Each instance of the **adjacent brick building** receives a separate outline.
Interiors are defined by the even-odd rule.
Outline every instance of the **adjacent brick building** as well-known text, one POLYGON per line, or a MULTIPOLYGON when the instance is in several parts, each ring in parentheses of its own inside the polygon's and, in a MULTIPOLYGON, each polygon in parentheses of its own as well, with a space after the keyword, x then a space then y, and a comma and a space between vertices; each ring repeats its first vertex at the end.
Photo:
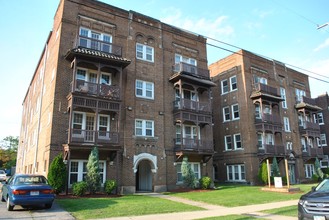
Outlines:
POLYGON ((320 137, 320 128, 317 122, 317 112, 322 109, 317 106, 314 100, 310 98, 310 92, 308 76, 287 67, 282 63, 262 57, 244 50, 241 50, 210 65, 210 74, 217 86, 212 90, 213 100, 214 133, 215 149, 216 153, 214 157, 215 175, 216 179, 220 181, 249 183, 253 184, 260 183, 257 176, 261 163, 267 160, 271 163, 275 157, 278 162, 282 176, 286 176, 284 159, 287 159, 291 183, 302 182, 313 176, 315 159, 323 159, 323 150, 317 141, 320 137))
POLYGON ((212 157, 214 153, 212 125, 211 88, 216 85, 211 81, 207 67, 206 38, 187 32, 136 12, 124 10, 98 1, 88 0, 61 0, 55 15, 53 27, 45 46, 23 103, 22 124, 17 159, 17 173, 38 173, 47 175, 51 161, 57 154, 62 153, 68 169, 68 189, 75 182, 84 180, 86 173, 86 165, 91 149, 96 146, 99 150, 100 168, 103 183, 107 179, 117 179, 119 193, 132 193, 138 191, 163 191, 179 187, 183 181, 179 167, 183 157, 187 155, 197 178, 205 175, 212 176, 213 168, 212 157))

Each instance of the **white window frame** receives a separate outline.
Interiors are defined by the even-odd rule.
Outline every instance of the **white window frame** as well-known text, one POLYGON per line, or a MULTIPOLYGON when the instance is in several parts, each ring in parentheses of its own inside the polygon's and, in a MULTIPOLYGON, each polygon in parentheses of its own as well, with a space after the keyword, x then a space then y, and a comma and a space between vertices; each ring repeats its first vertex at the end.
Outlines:
POLYGON ((259 149, 264 149, 264 134, 260 132, 258 132, 257 135, 257 144, 259 149))
POLYGON ((262 119, 262 115, 260 107, 260 105, 261 104, 257 103, 255 105, 255 118, 258 119, 262 119))
POLYGON ((231 106, 232 114, 232 120, 239 120, 240 119, 239 106, 238 104, 235 104, 231 106), (238 109, 236 110, 233 109, 237 106, 238 109), (238 115, 236 118, 235 113, 238 113, 238 115))
MULTIPOLYGON (((70 160, 69 167, 69 174, 68 179, 69 177, 69 187, 72 187, 73 183, 71 183, 71 174, 77 174, 77 182, 79 182, 84 181, 83 176, 86 175, 87 171, 88 170, 84 170, 84 164, 87 164, 88 162, 88 160, 70 160), (72 162, 77 162, 78 164, 78 171, 74 172, 71 172, 71 166, 72 162)), ((99 166, 102 163, 103 170, 100 170, 100 173, 103 178, 101 178, 101 181, 102 187, 106 180, 106 161, 104 160, 99 160, 99 166)))
POLYGON ((222 112, 223 110, 223 122, 226 122, 231 120, 230 109, 230 107, 228 106, 224 107, 223 106, 222 112), (226 117, 228 114, 229 118, 227 120, 226 117), (227 110, 228 110, 228 113, 224 112, 227 110))
POLYGON ((175 64, 177 64, 181 62, 189 64, 195 66, 197 66, 197 62, 196 59, 195 59, 188 57, 183 56, 179 54, 175 54, 175 64))
MULTIPOLYGON (((192 162, 188 162, 188 163, 191 167, 194 173, 196 178, 199 179, 201 178, 201 174, 200 163, 192 162)), ((178 162, 176 165, 177 179, 177 184, 182 184, 183 182, 181 168, 182 162, 178 162)))
POLYGON ((302 150, 303 152, 307 152, 307 147, 306 140, 303 136, 301 139, 302 150))
POLYGON ((254 78, 254 84, 260 83, 263 84, 267 85, 267 79, 266 78, 255 75, 254 74, 253 80, 254 78))
POLYGON ((225 150, 228 151, 232 151, 234 146, 233 145, 232 136, 230 135, 225 135, 224 138, 225 146, 225 150))
POLYGON ((148 99, 154 99, 154 83, 140 80, 136 80, 135 85, 135 93, 136 97, 148 99), (141 83, 142 87, 139 87, 138 84, 141 83), (142 94, 140 95, 138 91, 141 91, 142 94), (151 93, 150 94, 150 95, 147 94, 151 93))
POLYGON ((321 135, 320 133, 320 138, 316 139, 318 140, 318 146, 323 146, 321 147, 326 146, 327 146, 326 134, 322 133, 321 135))
POLYGON ((98 117, 98 138, 101 139, 107 139, 109 138, 110 124, 110 116, 108 115, 99 114, 98 117), (105 126, 106 125, 101 125, 101 117, 106 118, 107 118, 107 125, 105 126), (106 128, 106 130, 105 131, 101 130, 103 131, 99 130, 102 128, 106 128), (103 132, 106 132, 104 136, 103 132))
POLYGON ((154 62, 154 48, 150 46, 138 43, 136 43, 136 57, 137 59, 146 61, 150 62, 154 62))
POLYGON ((301 102, 303 98, 301 97, 306 96, 306 92, 303 90, 296 88, 295 87, 296 100, 299 102, 301 102))
POLYGON ((229 83, 227 79, 225 79, 221 81, 221 92, 222 96, 223 94, 227 94, 229 91, 229 83), (226 82, 226 85, 223 84, 226 82))
POLYGON ((318 112, 320 113, 317 113, 317 121, 319 125, 324 125, 325 124, 324 121, 323 113, 322 112, 318 112))
POLYGON ((291 132, 290 127, 289 118, 287 117, 283 117, 284 121, 284 126, 285 132, 291 132))
POLYGON ((241 134, 239 133, 233 135, 234 144, 234 148, 235 150, 239 150, 243 149, 242 142, 241 134), (240 143, 240 147, 238 147, 238 143, 240 143), (239 137, 239 141, 238 139, 237 137, 239 137))
MULTIPOLYGON (((92 30, 85 27, 80 27, 79 32, 79 37, 85 37, 88 39, 83 38, 86 42, 86 48, 94 49, 96 48, 92 48, 92 44, 93 40, 97 40, 96 42, 98 46, 97 50, 103 51, 104 52, 111 53, 112 51, 112 44, 111 46, 112 40, 112 36, 108 34, 103 33, 92 30), (104 50, 104 45, 108 45, 108 49, 106 50, 104 50), (94 36, 99 36, 96 38, 94 38, 94 36)), ((82 46, 80 40, 82 39, 79 39, 79 46, 82 46)))
POLYGON ((141 136, 150 137, 154 137, 154 121, 152 120, 136 119, 135 122, 135 136, 141 136), (141 122, 141 127, 138 127, 137 124, 139 122, 141 122), (147 135, 147 131, 151 131, 151 135, 147 135), (141 134, 136 134, 138 133, 137 130, 140 130, 141 132, 141 134), (147 127, 147 125, 151 125, 151 127, 147 127))
POLYGON ((111 82, 112 78, 111 80, 112 76, 111 73, 109 73, 101 72, 100 83, 101 84, 110 85, 113 83, 111 82), (103 81, 103 76, 108 76, 109 78, 109 82, 106 82, 104 79, 103 81))
POLYGON ((286 93, 285 88, 281 87, 280 88, 280 92, 282 100, 283 98, 282 104, 282 108, 287 109, 288 107, 287 108, 286 93))
POLYGON ((245 167, 247 167, 243 164, 233 164, 231 165, 226 165, 227 173, 227 181, 234 182, 245 182, 246 180, 246 171, 245 167), (237 176, 237 178, 235 174, 239 175, 237 176))
POLYGON ((287 141, 286 144, 286 149, 288 150, 292 150, 293 144, 291 141, 287 141))
POLYGON ((274 145, 274 137, 272 133, 265 133, 265 143, 268 145, 274 145))
POLYGON ((305 164, 305 177, 308 178, 312 178, 313 174, 315 173, 314 164, 305 164))
POLYGON ((232 76, 231 78, 230 76, 230 90, 231 92, 234 91, 238 90, 237 81, 237 77, 236 76, 232 76), (235 82, 233 82, 233 79, 235 79, 235 82), (233 85, 235 85, 235 88, 233 88, 233 85))

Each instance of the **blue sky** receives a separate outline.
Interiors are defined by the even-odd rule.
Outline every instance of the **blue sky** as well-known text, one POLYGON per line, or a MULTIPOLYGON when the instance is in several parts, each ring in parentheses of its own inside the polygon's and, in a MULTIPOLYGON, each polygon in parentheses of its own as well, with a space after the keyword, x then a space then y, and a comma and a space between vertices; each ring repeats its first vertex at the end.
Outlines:
MULTIPOLYGON (((166 23, 224 42, 223 44, 209 39, 208 43, 213 44, 228 50, 237 51, 236 47, 245 49, 265 56, 299 68, 298 70, 309 75, 312 97, 329 91, 329 84, 320 80, 329 81, 329 26, 318 30, 316 26, 329 22, 329 0, 317 0, 313 1, 305 0, 234 0, 230 1, 218 0, 193 1, 183 0, 178 1, 168 0, 146 0, 142 1, 130 0, 103 0, 102 2, 127 10, 132 10, 156 18, 166 23), (320 78, 316 80, 311 77, 320 78)), ((1 92, 0 140, 9 135, 19 136, 22 111, 22 103, 49 33, 52 28, 53 19, 59 0, 36 0, 28 1, 14 0, 8 1, 2 0, 0 10, 1 17, 0 22, 1 29, 0 42, 1 51, 0 56, 2 67, 0 94, 1 92)), ((208 60, 209 64, 230 54, 224 50, 208 46, 208 60)))

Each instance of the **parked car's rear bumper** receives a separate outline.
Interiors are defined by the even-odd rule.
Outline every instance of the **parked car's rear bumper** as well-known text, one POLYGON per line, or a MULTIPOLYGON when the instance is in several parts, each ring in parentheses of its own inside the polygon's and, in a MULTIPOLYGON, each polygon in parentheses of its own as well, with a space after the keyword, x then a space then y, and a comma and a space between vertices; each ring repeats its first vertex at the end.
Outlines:
POLYGON ((55 196, 41 197, 25 196, 27 197, 21 198, 23 197, 12 196, 11 203, 13 205, 41 205, 48 204, 53 202, 55 198, 55 196))

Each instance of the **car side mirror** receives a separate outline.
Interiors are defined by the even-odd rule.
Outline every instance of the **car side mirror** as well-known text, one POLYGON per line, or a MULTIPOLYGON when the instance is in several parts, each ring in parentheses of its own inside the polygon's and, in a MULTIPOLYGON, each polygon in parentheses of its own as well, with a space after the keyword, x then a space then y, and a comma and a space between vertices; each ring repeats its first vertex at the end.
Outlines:
POLYGON ((314 186, 312 186, 311 189, 313 191, 315 191, 316 187, 314 186))

